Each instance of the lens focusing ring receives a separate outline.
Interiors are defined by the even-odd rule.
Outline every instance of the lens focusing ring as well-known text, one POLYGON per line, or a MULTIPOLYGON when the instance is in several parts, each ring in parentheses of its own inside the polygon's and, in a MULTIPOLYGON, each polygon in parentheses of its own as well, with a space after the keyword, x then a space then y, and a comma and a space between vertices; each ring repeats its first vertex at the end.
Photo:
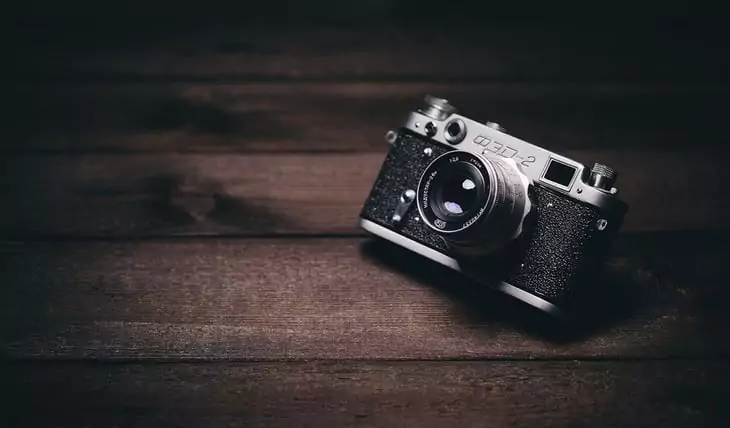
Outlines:
POLYGON ((461 151, 452 151, 439 156, 426 168, 420 180, 417 192, 418 209, 424 223, 445 238, 454 249, 469 255, 485 254, 503 246, 521 234, 523 221, 530 208, 530 203, 527 194, 529 179, 520 172, 513 161, 499 157, 484 157, 461 151), (434 196, 442 190, 437 188, 444 180, 439 180, 439 175, 445 174, 458 163, 465 163, 476 168, 483 180, 476 180, 479 186, 483 186, 473 209, 463 215, 455 216, 450 220, 439 215, 440 207, 435 206, 443 201, 434 196))

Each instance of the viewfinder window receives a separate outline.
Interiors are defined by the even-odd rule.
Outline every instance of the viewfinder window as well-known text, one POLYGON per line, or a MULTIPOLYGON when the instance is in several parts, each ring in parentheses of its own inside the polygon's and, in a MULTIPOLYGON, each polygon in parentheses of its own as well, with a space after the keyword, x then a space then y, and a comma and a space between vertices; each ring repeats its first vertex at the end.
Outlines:
POLYGON ((544 179, 545 179, 565 187, 569 187, 576 173, 577 169, 573 167, 555 160, 551 160, 549 165, 544 175, 544 179))

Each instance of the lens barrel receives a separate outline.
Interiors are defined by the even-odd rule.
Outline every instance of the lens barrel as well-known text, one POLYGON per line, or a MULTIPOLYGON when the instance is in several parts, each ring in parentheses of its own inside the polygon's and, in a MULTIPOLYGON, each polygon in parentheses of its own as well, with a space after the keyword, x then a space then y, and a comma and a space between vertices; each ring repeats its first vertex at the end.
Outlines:
POLYGON ((481 255, 497 250, 520 235, 524 219, 531 207, 527 193, 530 180, 520 172, 514 161, 499 157, 488 157, 462 151, 452 151, 439 156, 425 170, 420 180, 417 192, 418 209, 424 223, 445 238, 454 249, 468 255, 481 255))

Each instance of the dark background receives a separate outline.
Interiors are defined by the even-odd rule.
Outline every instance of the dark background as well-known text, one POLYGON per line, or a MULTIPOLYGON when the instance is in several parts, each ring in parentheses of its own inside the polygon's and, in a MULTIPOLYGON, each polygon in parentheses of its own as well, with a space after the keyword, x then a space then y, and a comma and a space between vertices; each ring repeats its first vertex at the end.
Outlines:
POLYGON ((13 426, 723 426, 730 422, 727 307, 728 171, 728 11, 711 2, 428 2, 373 0, 348 3, 324 0, 303 2, 143 1, 119 2, 22 2, 6 6, 1 21, 11 60, 3 70, 4 137, 0 141, 0 185, 5 202, 0 213, 0 416, 13 426), (482 288, 393 246, 367 238, 356 226, 356 218, 388 147, 382 137, 420 103, 426 92, 449 98, 467 116, 500 122, 514 135, 586 163, 599 160, 619 169, 619 188, 631 209, 585 319, 572 325, 559 324, 509 298, 482 288))

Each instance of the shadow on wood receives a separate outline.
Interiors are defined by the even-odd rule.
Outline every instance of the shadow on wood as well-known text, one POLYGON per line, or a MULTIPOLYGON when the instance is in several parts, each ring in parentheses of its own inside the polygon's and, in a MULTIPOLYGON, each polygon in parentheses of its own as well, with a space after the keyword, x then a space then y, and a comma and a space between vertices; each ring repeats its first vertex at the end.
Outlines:
POLYGON ((574 310, 569 318, 561 319, 547 314, 504 294, 468 279, 459 273, 382 239, 371 239, 362 244, 363 256, 385 268, 394 270, 439 291, 455 302, 472 324, 479 325, 498 320, 505 321, 530 336, 560 344, 572 343, 597 335, 639 311, 649 297, 647 284, 654 280, 651 273, 637 269, 610 268, 593 284, 586 284, 590 289, 590 293, 580 300, 583 304, 574 310))
MULTIPOLYGON (((196 174, 193 170, 176 174, 159 174, 137 183, 137 188, 141 189, 147 201, 147 207, 155 218, 170 219, 168 233, 185 234, 188 229, 190 233, 201 233, 205 235, 213 233, 220 229, 235 231, 242 227, 256 229, 263 226, 277 228, 295 220, 285 218, 281 215, 263 206, 248 202, 239 195, 232 195, 226 192, 225 184, 196 174)), ((137 192, 132 189, 132 194, 137 192)))

